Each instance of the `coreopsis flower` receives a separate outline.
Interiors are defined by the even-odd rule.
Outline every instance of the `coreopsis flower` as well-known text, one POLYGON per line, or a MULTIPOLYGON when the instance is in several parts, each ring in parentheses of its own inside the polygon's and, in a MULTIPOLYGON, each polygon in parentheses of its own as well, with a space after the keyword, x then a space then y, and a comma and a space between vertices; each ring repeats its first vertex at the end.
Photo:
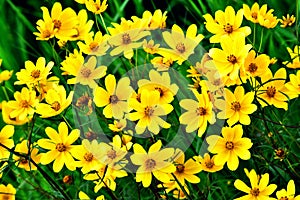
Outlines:
POLYGON ((145 38, 143 42, 143 48, 146 53, 153 54, 157 53, 159 49, 160 44, 154 44, 154 40, 149 40, 148 42, 145 38))
POLYGON ((235 80, 239 79, 239 72, 240 68, 244 65, 245 58, 247 57, 249 51, 252 47, 253 46, 249 44, 245 44, 245 37, 241 36, 236 36, 233 41, 229 38, 221 40, 221 44, 222 50, 217 48, 213 48, 209 50, 209 56, 212 58, 216 68, 221 77, 228 76, 231 80, 235 80))
POLYGON ((26 155, 30 152, 30 158, 20 157, 14 154, 13 157, 14 162, 15 160, 15 164, 17 167, 25 169, 27 171, 35 170, 38 168, 31 162, 33 161, 37 164, 41 163, 40 162, 41 154, 38 154, 38 148, 34 147, 34 143, 30 145, 30 149, 28 149, 29 145, 29 144, 28 140, 23 140, 21 143, 17 144, 15 148, 15 152, 17 152, 26 155))
POLYGON ((85 4, 88 11, 89 9, 89 11, 94 13, 95 14, 100 14, 104 12, 107 8, 108 6, 107 4, 107 0, 103 0, 101 3, 101 0, 85 0, 85 4))
POLYGON ((170 178, 169 174, 176 171, 176 167, 172 163, 167 160, 173 156, 174 152, 174 148, 165 148, 161 150, 162 144, 161 140, 158 140, 157 142, 150 146, 148 153, 145 150, 141 145, 137 143, 133 145, 134 154, 130 156, 130 158, 133 164, 139 166, 136 172, 136 182, 142 182, 144 187, 149 187, 152 181, 152 173, 155 178, 164 183, 170 182, 170 178))
POLYGON ((31 118, 30 116, 30 118, 26 118, 22 120, 21 121, 18 117, 14 118, 11 118, 10 115, 11 112, 15 110, 9 106, 8 102, 4 101, 1 102, 2 110, 2 116, 3 120, 6 124, 17 125, 22 125, 28 122, 31 118))
POLYGON ((166 116, 168 114, 173 110, 173 106, 170 104, 160 104, 159 102, 160 98, 160 94, 157 90, 151 91, 149 91, 145 89, 141 91, 140 98, 140 102, 132 100, 129 101, 130 107, 136 111, 128 114, 128 119, 132 121, 138 121, 135 127, 136 132, 137 134, 141 134, 145 131, 146 127, 148 130, 156 135, 160 132, 160 127, 165 128, 170 128, 171 124, 168 123, 161 118, 162 116, 166 116))
POLYGON ((287 47, 287 49, 291 59, 291 61, 286 61, 282 63, 287 66, 289 68, 296 69, 300 68, 300 58, 299 54, 300 50, 300 46, 296 45, 294 48, 294 52, 291 48, 287 47))
POLYGON ((259 23, 260 25, 265 27, 269 29, 272 28, 273 28, 278 24, 279 20, 278 18, 277 20, 277 17, 273 15, 273 11, 275 10, 271 9, 268 12, 267 10, 267 6, 265 3, 265 6, 263 10, 261 10, 260 15, 263 16, 257 19, 259 19, 259 23))
POLYGON ((107 44, 108 35, 104 35, 104 37, 100 31, 97 31, 95 35, 94 34, 88 34, 84 39, 84 43, 80 41, 80 42, 77 43, 78 46, 82 52, 88 55, 92 55, 101 56, 106 54, 106 52, 109 48, 109 46, 107 44))
POLYGON ((249 92, 245 94, 244 88, 242 86, 237 86, 233 94, 229 89, 225 88, 225 100, 219 99, 216 100, 215 104, 217 108, 221 110, 222 111, 218 113, 217 117, 221 119, 228 119, 227 122, 229 126, 231 126, 238 122, 245 125, 249 125, 251 121, 249 115, 256 111, 257 107, 256 105, 252 103, 254 99, 254 92, 249 92))
POLYGON ((21 69, 21 71, 16 73, 16 74, 18 81, 15 82, 16 85, 20 85, 25 84, 29 87, 33 85, 34 86, 38 85, 38 83, 47 79, 47 76, 51 74, 51 70, 54 65, 54 62, 50 61, 46 66, 46 61, 44 57, 39 57, 36 63, 36 65, 31 61, 26 61, 25 64, 25 69, 21 69))
POLYGON ((145 11, 144 12, 141 19, 135 16, 132 16, 133 21, 137 21, 140 20, 145 21, 145 28, 149 30, 157 29, 158 28, 162 29, 166 27, 166 23, 167 15, 166 17, 167 12, 166 10, 163 14, 162 11, 159 9, 158 9, 154 11, 153 16, 150 11, 147 10, 145 11))
MULTIPOLYGON (((1 129, 0 134, 0 143, 8 148, 10 148, 14 147, 14 140, 10 138, 13 136, 14 132, 14 126, 12 125, 6 125, 1 129)), ((0 147, 0 160, 4 160, 9 158, 10 154, 10 152, 5 148, 1 146, 0 147)))
POLYGON ((97 58, 93 56, 89 58, 86 63, 83 64, 80 68, 78 74, 76 78, 76 83, 80 83, 82 85, 87 85, 91 88, 93 89, 97 87, 98 86, 96 82, 96 80, 101 78, 105 76, 106 74, 107 67, 103 65, 97 66, 97 58))
POLYGON ((286 148, 278 148, 274 150, 274 159, 278 159, 279 161, 283 161, 287 156, 289 152, 288 152, 286 148))
POLYGON ((159 56, 155 57, 150 61, 154 68, 158 71, 168 71, 170 67, 173 63, 173 62, 172 58, 163 57, 159 56))
POLYGON ((127 100, 130 96, 131 95, 133 90, 131 86, 130 85, 130 79, 127 77, 121 78, 116 84, 116 79, 114 75, 109 74, 105 79, 105 84, 106 90, 101 87, 96 87, 94 91, 94 102, 97 107, 105 107, 103 110, 103 114, 104 114, 106 118, 110 118, 115 117, 113 118, 119 119, 123 118, 124 114, 128 112, 128 104, 127 100))
POLYGON ((246 19, 254 23, 259 23, 259 18, 261 18, 263 17, 261 13, 265 13, 267 9, 267 4, 265 4, 260 8, 258 3, 256 1, 252 6, 250 10, 250 7, 248 5, 244 4, 243 5, 244 15, 246 19))
POLYGON ((166 43, 170 48, 160 48, 158 52, 156 52, 164 57, 169 57, 180 65, 191 56, 194 52, 194 50, 203 39, 205 37, 201 34, 197 34, 197 26, 194 24, 190 25, 187 30, 186 34, 185 35, 183 31, 178 25, 174 24, 172 28, 171 32, 167 31, 162 32, 163 38, 166 43))
POLYGON ((261 54, 257 56, 256 57, 256 52, 253 50, 251 50, 248 54, 245 60, 243 68, 248 75, 252 77, 260 76, 264 74, 268 69, 269 63, 270 65, 270 60, 269 56, 265 54, 261 54))
POLYGON ((282 189, 276 192, 276 196, 278 200, 298 200, 300 199, 300 195, 295 196, 295 184, 293 180, 291 180, 288 182, 287 189, 288 190, 282 189))
POLYGON ((43 11, 43 19, 44 20, 40 19, 36 22, 37 26, 36 28, 37 28, 39 32, 34 32, 33 34, 38 37, 36 37, 36 40, 42 40, 46 41, 54 37, 57 30, 57 29, 54 28, 54 24, 51 18, 49 18, 46 14, 47 11, 48 12, 47 8, 43 7, 41 8, 43 11))
POLYGON ((113 124, 109 124, 109 129, 113 131, 114 132, 120 132, 126 127, 127 123, 126 119, 122 119, 118 120, 114 120, 114 123, 113 124))
POLYGON ((222 41, 224 39, 233 39, 237 37, 238 35, 242 35, 245 37, 249 35, 250 35, 251 31, 250 27, 246 26, 244 27, 240 27, 242 23, 243 19, 243 9, 240 9, 235 16, 235 11, 233 7, 231 6, 227 6, 224 12, 220 10, 216 11, 215 16, 215 20, 210 14, 206 14, 203 16, 206 21, 205 24, 206 29, 210 32, 214 34, 210 39, 211 44, 212 43, 218 43, 222 41))
POLYGON ((50 127, 46 127, 45 131, 49 139, 39 139, 37 143, 42 148, 43 148, 49 151, 45 153, 42 153, 41 160, 41 164, 46 165, 54 161, 53 166, 53 171, 57 173, 62 169, 65 164, 69 170, 74 171, 77 165, 72 155, 72 152, 76 146, 72 144, 79 138, 80 134, 79 129, 74 129, 69 133, 67 124, 65 122, 61 122, 58 127, 58 132, 54 129, 50 127))
POLYGON ((69 40, 73 41, 76 40, 83 40, 89 35, 93 25, 94 21, 92 20, 88 20, 88 16, 86 10, 83 9, 79 11, 78 16, 78 23, 76 27, 74 27, 77 33, 69 38, 69 40))
POLYGON ((300 93, 300 71, 297 71, 297 74, 291 74, 289 75, 289 79, 290 81, 285 84, 285 88, 286 87, 288 91, 287 90, 287 95, 288 95, 290 99, 298 97, 300 93))
POLYGON ((212 173, 220 170, 223 169, 223 165, 216 165, 214 161, 216 156, 215 155, 210 158, 210 155, 207 153, 205 153, 203 157, 199 155, 198 156, 194 156, 193 159, 201 164, 202 170, 207 172, 211 172, 212 173))
POLYGON ((3 185, 5 184, 0 184, 0 199, 7 200, 15 200, 16 189, 10 184, 7 184, 7 186, 3 185))
POLYGON ((252 146, 252 141, 248 138, 242 137, 243 133, 242 125, 238 125, 231 127, 222 127, 222 137, 217 135, 212 135, 206 138, 208 145, 209 143, 208 151, 212 153, 216 154, 214 161, 216 165, 224 165, 226 162, 228 167, 232 172, 236 170, 239 164, 239 157, 243 160, 249 160, 251 156, 249 150, 252 146))
POLYGON ((294 15, 291 15, 291 17, 288 13, 286 17, 284 15, 281 20, 280 18, 279 20, 281 23, 280 27, 284 28, 288 26, 292 26, 295 22, 296 18, 295 19, 294 15))
POLYGON ((262 84, 259 88, 257 92, 257 98, 260 104, 264 107, 269 105, 273 105, 278 108, 282 108, 286 110, 288 109, 288 102, 287 104, 288 97, 284 94, 285 90, 286 72, 285 68, 281 68, 275 72, 274 76, 270 73, 266 75, 261 78, 262 82, 262 84))
MULTIPOLYGON (((187 198, 185 194, 181 188, 178 184, 177 182, 173 181, 172 182, 160 184, 159 183, 158 188, 163 188, 166 194, 172 192, 175 199, 185 199, 187 198)), ((182 185, 182 186, 187 194, 188 194, 189 196, 190 192, 188 188, 187 185, 182 185)), ((160 195, 162 199, 166 199, 165 195, 160 195)))
POLYGON ((150 34, 150 32, 143 29, 143 22, 141 21, 132 22, 131 20, 127 20, 123 18, 122 18, 120 24, 114 23, 112 23, 113 27, 109 27, 107 28, 111 36, 109 40, 108 39, 109 44, 113 46, 113 48, 111 52, 110 53, 111 56, 115 56, 122 53, 126 57, 124 58, 130 59, 132 58, 134 54, 133 49, 135 49, 141 47, 143 43, 143 41, 139 41, 150 34))
POLYGON ((84 58, 81 52, 80 52, 76 49, 74 49, 74 53, 70 53, 65 59, 61 64, 62 67, 60 68, 63 72, 62 71, 62 75, 67 75, 76 76, 72 78, 68 78, 67 83, 70 84, 76 84, 76 77, 79 73, 80 69, 84 63, 84 58))
POLYGON ((48 91, 57 87, 59 84, 60 79, 58 77, 54 76, 51 77, 47 79, 43 80, 42 80, 37 84, 39 85, 36 85, 35 89, 39 94, 40 95, 38 97, 41 102, 45 97, 48 91))
POLYGON ((52 89, 48 90, 46 96, 45 94, 45 99, 46 103, 39 103, 36 107, 36 113, 40 114, 41 116, 39 117, 43 118, 47 118, 52 117, 58 115, 63 111, 71 104, 73 96, 74 91, 71 91, 67 97, 66 91, 64 87, 60 85, 52 89))
MULTIPOLYGON (((87 200, 91 199, 88 195, 81 191, 78 193, 78 195, 79 199, 82 200, 87 200)), ((97 197, 96 200, 105 200, 104 195, 101 195, 97 197)))
POLYGON ((269 199, 269 196, 276 190, 277 186, 278 185, 272 184, 268 185, 269 181, 269 175, 270 174, 266 173, 260 176, 257 175, 254 169, 252 169, 249 173, 247 169, 245 169, 245 172, 251 183, 251 187, 248 187, 244 182, 239 179, 235 180, 234 185, 237 189, 246 193, 248 194, 234 200, 252 200, 265 199, 269 199))
POLYGON ((13 73, 13 70, 8 71, 10 70, 5 70, 1 72, 0 73, 0 84, 5 81, 9 80, 11 77, 13 73))
POLYGON ((141 90, 145 89, 149 91, 158 91, 160 95, 159 103, 162 104, 170 103, 173 101, 174 97, 177 93, 179 87, 175 84, 171 84, 171 78, 168 72, 162 72, 162 74, 161 74, 155 70, 151 70, 149 73, 149 79, 151 80, 143 79, 139 80, 138 83, 139 89, 141 90))
POLYGON ((36 92, 34 91, 32 91, 25 87, 23 87, 20 93, 19 91, 18 91, 14 93, 14 96, 15 100, 9 101, 6 105, 12 109, 12 111, 9 115, 10 118, 18 118, 18 120, 22 121, 26 119, 30 120, 35 112, 35 109, 39 102, 39 101, 36 97, 36 92))

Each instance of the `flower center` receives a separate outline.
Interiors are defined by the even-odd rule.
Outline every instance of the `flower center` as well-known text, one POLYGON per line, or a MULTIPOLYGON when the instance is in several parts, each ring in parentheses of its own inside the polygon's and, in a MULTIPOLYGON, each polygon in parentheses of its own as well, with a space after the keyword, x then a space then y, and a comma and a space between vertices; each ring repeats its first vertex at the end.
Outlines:
POLYGON ((55 28, 59 29, 60 28, 62 24, 61 21, 55 19, 54 21, 53 19, 54 27, 55 28))
POLYGON ((240 103, 236 101, 235 101, 231 103, 231 109, 235 111, 236 112, 240 111, 241 107, 240 103))
POLYGON ((119 100, 117 96, 115 95, 111 95, 109 99, 110 103, 112 104, 116 104, 119 100))
POLYGON ((40 74, 40 70, 34 70, 31 72, 31 76, 34 78, 39 78, 40 74))
POLYGON ((51 108, 55 110, 56 111, 60 110, 61 107, 59 102, 58 101, 55 101, 51 104, 51 108))
POLYGON ((8 200, 12 199, 10 195, 6 194, 2 194, 1 198, 2 196, 2 200, 8 200))
POLYGON ((259 196, 260 190, 259 192, 259 188, 253 188, 250 192, 250 194, 256 197, 259 196))
POLYGON ((19 162, 24 165, 28 163, 27 159, 23 158, 21 158, 19 162))
POLYGON ((46 30, 42 32, 42 36, 43 38, 47 38, 51 36, 51 34, 49 30, 46 30))
POLYGON ((145 115, 149 117, 152 116, 153 112, 154 114, 154 110, 151 106, 147 106, 144 110, 145 115))
POLYGON ((267 86, 267 91, 266 92, 269 98, 270 97, 271 98, 275 96, 276 90, 276 88, 272 86, 268 87, 267 86))
POLYGON ((58 143, 56 146, 56 148, 59 152, 63 152, 66 151, 67 147, 62 143, 58 143))
POLYGON ((206 161, 208 162, 205 162, 206 167, 210 169, 214 166, 214 162, 210 161, 206 161))
POLYGON ((123 44, 127 44, 131 43, 131 39, 129 34, 127 33, 126 33, 122 35, 123 44))
POLYGON ((97 139, 97 134, 94 132, 90 130, 91 131, 86 132, 85 135, 86 138, 91 141, 92 140, 97 139))
POLYGON ((141 94, 139 93, 138 95, 137 93, 136 100, 141 103, 141 94))
POLYGON ((160 95, 160 97, 162 97, 164 93, 162 89, 163 88, 157 87, 155 87, 155 90, 159 91, 160 95))
POLYGON ((278 200, 288 200, 290 199, 286 196, 282 197, 278 200))
POLYGON ((253 12, 251 15, 252 18, 256 20, 258 16, 257 12, 253 12))
POLYGON ((233 26, 228 23, 225 25, 223 25, 223 28, 225 32, 229 34, 233 32, 233 26))
POLYGON ((114 159, 117 157, 116 152, 116 151, 112 149, 107 152, 107 157, 113 160, 114 159))
POLYGON ((85 153, 84 155, 84 159, 88 162, 92 161, 93 159, 93 154, 91 153, 85 153))
POLYGON ((90 42, 89 48, 93 51, 97 51, 99 47, 97 42, 92 42, 91 44, 90 42))
POLYGON ((155 160, 151 159, 148 159, 145 161, 146 169, 150 170, 155 169, 153 168, 157 165, 156 164, 155 160))
POLYGON ((206 114, 207 113, 205 108, 201 107, 200 107, 196 109, 196 112, 198 116, 202 116, 206 114))
POLYGON ((231 150, 234 148, 234 143, 230 141, 229 141, 227 142, 226 143, 226 149, 231 150))
POLYGON ((233 64, 237 63, 237 59, 234 55, 230 54, 232 55, 227 56, 227 61, 231 62, 233 64))
POLYGON ((185 50, 185 45, 183 43, 179 43, 176 45, 176 49, 181 53, 184 53, 186 49, 185 50))
POLYGON ((88 78, 91 74, 92 73, 91 70, 85 67, 83 68, 82 68, 80 73, 81 73, 83 77, 88 78))
POLYGON ((29 102, 25 100, 22 100, 20 103, 20 107, 25 108, 29 108, 30 106, 29 102))
POLYGON ((178 164, 176 167, 176 171, 180 173, 183 173, 184 171, 185 166, 182 164, 178 164))
POLYGON ((256 72, 258 68, 256 64, 255 63, 251 63, 249 66, 249 69, 248 69, 250 73, 255 73, 256 72))

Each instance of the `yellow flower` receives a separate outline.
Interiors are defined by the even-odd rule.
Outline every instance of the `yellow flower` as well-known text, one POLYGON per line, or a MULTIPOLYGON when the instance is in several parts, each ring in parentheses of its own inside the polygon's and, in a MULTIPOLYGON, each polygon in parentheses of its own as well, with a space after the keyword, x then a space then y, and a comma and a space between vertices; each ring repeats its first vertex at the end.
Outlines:
POLYGON ((5 70, 1 72, 0 73, 0 84, 4 81, 6 81, 10 79, 13 73, 13 70, 7 71, 9 70, 5 70))
POLYGON ((272 65, 276 63, 277 62, 277 58, 275 57, 274 57, 270 59, 270 64, 272 65))
POLYGON ((256 1, 252 6, 250 10, 250 7, 248 6, 249 5, 243 4, 244 15, 246 19, 254 23, 259 23, 259 18, 260 18, 264 17, 260 14, 262 13, 265 13, 267 9, 267 4, 263 5, 260 9, 259 6, 259 5, 256 1))
POLYGON ((243 69, 247 72, 246 73, 252 77, 260 76, 266 72, 270 63, 270 57, 265 54, 261 54, 256 57, 255 58, 256 52, 253 50, 251 50, 245 59, 244 65, 243 69))
POLYGON ((285 84, 285 86, 287 89, 288 90, 287 95, 288 95, 290 99, 298 97, 300 93, 300 70, 299 72, 298 70, 296 75, 294 74, 290 74, 289 77, 290 81, 285 84))
MULTIPOLYGON (((1 164, 0 169, 0 180, 2 178, 3 172, 8 166, 8 162, 3 162, 5 163, 1 162, 4 164, 1 164)), ((3 158, 2 161, 4 161, 3 158)))
POLYGON ((79 83, 83 85, 87 85, 91 88, 93 89, 97 87, 98 86, 96 82, 94 81, 97 79, 99 79, 105 76, 106 74, 107 67, 103 65, 97 67, 97 58, 93 56, 89 58, 87 62, 83 64, 79 70, 78 74, 76 78, 76 83, 79 83))
POLYGON ((215 135, 212 135, 206 138, 207 142, 209 145, 208 150, 212 153, 217 154, 214 161, 216 165, 224 165, 227 161, 227 166, 231 171, 235 171, 238 167, 239 163, 239 159, 237 158, 240 158, 244 160, 249 160, 251 156, 249 150, 252 146, 252 141, 248 138, 242 138, 243 132, 242 126, 241 125, 237 125, 231 128, 229 127, 223 127, 222 130, 222 135, 223 137, 215 135))
MULTIPOLYGON (((83 192, 81 190, 78 195, 79 195, 79 199, 82 200, 90 200, 91 198, 83 192)), ((100 195, 102 196, 99 196, 95 199, 98 200, 105 200, 104 195, 100 195)))
POLYGON ((15 110, 9 106, 8 102, 4 101, 1 102, 2 106, 2 115, 3 121, 7 124, 18 125, 22 125, 28 122, 31 118, 26 118, 22 120, 21 121, 18 117, 14 118, 11 118, 10 115, 11 112, 15 110))
MULTIPOLYGON (((14 141, 13 139, 9 139, 14 135, 14 126, 10 125, 6 125, 1 129, 0 136, 0 143, 10 149, 14 147, 14 141)), ((9 158, 10 154, 10 152, 6 149, 4 147, 0 146, 0 160, 5 160, 9 158)))
POLYGON ((283 18, 278 20, 280 21, 282 25, 279 26, 283 28, 284 28, 288 26, 292 26, 295 22, 296 18, 295 19, 294 15, 291 15, 291 17, 288 13, 286 17, 285 16, 281 17, 283 18))
POLYGON ((256 105, 252 103, 254 99, 254 92, 249 92, 245 94, 244 88, 242 86, 237 86, 233 94, 229 89, 225 88, 225 100, 217 99, 215 103, 216 107, 222 111, 218 113, 217 117, 221 119, 228 119, 227 122, 229 126, 231 126, 238 122, 245 125, 249 125, 251 121, 249 115, 256 111, 257 107, 256 105))
POLYGON ((155 57, 150 61, 154 68, 158 71, 168 71, 170 67, 173 63, 173 60, 171 58, 163 57, 157 56, 159 57, 155 57))
POLYGON ((36 22, 37 26, 36 28, 37 28, 39 32, 34 32, 33 34, 37 36, 36 39, 37 40, 44 40, 46 41, 54 37, 57 30, 58 29, 54 29, 54 24, 52 20, 49 16, 49 12, 46 7, 42 7, 43 15, 43 19, 44 20, 40 19, 36 22))
POLYGON ((109 46, 107 45, 107 41, 108 35, 104 35, 104 37, 100 31, 97 31, 95 35, 93 34, 88 34, 84 39, 84 43, 80 41, 77 44, 81 51, 86 54, 91 55, 101 56, 106 54, 107 49, 108 51, 109 46))
POLYGON ((278 108, 282 108, 286 110, 288 109, 288 102, 287 104, 288 97, 284 94, 285 88, 286 72, 285 68, 281 68, 275 72, 274 76, 271 75, 273 74, 268 74, 262 77, 262 84, 259 88, 257 92, 257 97, 260 104, 264 107, 269 105, 273 105, 278 108))
POLYGON ((46 103, 39 103, 36 108, 36 112, 42 116, 39 117, 43 118, 47 118, 52 117, 58 115, 63 111, 71 104, 73 96, 73 91, 70 92, 68 96, 67 98, 67 96, 65 88, 62 86, 58 86, 54 88, 47 91, 47 95, 46 93, 45 98, 46 103))
POLYGON ((73 0, 80 4, 85 4, 85 1, 87 0, 73 0))
POLYGON ((16 73, 16 74, 18 81, 15 82, 16 85, 20 85, 25 84, 29 87, 31 87, 33 83, 33 86, 38 85, 39 82, 46 80, 48 75, 51 74, 51 70, 54 65, 54 62, 50 61, 46 66, 46 61, 44 57, 39 57, 36 63, 36 65, 31 61, 26 61, 25 64, 25 69, 21 69, 21 71, 16 73))
POLYGON ((13 101, 9 101, 7 104, 7 106, 14 110, 9 114, 10 119, 11 118, 18 118, 18 120, 22 121, 26 119, 30 120, 35 112, 35 108, 39 102, 38 98, 37 100, 36 97, 36 92, 34 91, 30 91, 28 88, 24 87, 23 87, 20 93, 19 91, 18 91, 14 93, 14 96, 15 100, 13 101))
POLYGON ((111 56, 115 56, 123 52, 125 58, 130 59, 132 58, 134 54, 133 49, 139 48, 144 43, 140 40, 146 36, 150 35, 150 31, 144 31, 144 29, 142 29, 142 23, 141 21, 133 22, 131 20, 127 20, 123 18, 122 18, 120 24, 114 23, 112 23, 112 24, 114 28, 110 27, 107 28, 111 36, 108 42, 114 47, 110 53, 111 56))
POLYGON ((114 124, 109 124, 109 129, 113 131, 114 132, 120 132, 126 127, 127 123, 126 119, 121 119, 119 120, 114 120, 114 124))
POLYGON ((276 192, 276 196, 278 200, 298 200, 300 199, 300 195, 295 196, 295 184, 293 180, 288 181, 287 190, 283 189, 279 191, 276 192))
POLYGON ((37 164, 41 163, 40 162, 41 154, 38 154, 39 149, 33 146, 36 144, 31 144, 29 150, 28 147, 29 145, 28 140, 23 140, 21 143, 17 144, 14 151, 25 155, 29 153, 30 151, 30 157, 26 158, 25 157, 21 157, 14 155, 13 156, 13 160, 16 161, 15 165, 20 168, 24 168, 27 171, 35 170, 38 168, 31 162, 33 161, 37 164))
POLYGON ((105 84, 106 90, 105 90, 101 87, 96 87, 94 91, 94 102, 97 107, 105 107, 103 110, 103 114, 104 114, 106 118, 110 118, 115 117, 113 118, 119 119, 123 118, 124 114, 124 113, 128 112, 128 105, 127 100, 132 93, 133 89, 130 85, 130 80, 127 76, 119 80, 117 84, 116 83, 116 79, 114 75, 109 74, 105 79, 105 84))
POLYGON ((253 168, 249 173, 245 168, 245 172, 248 177, 249 178, 251 183, 251 187, 249 187, 243 182, 239 179, 235 180, 234 185, 237 189, 246 193, 248 194, 234 200, 252 200, 265 199, 269 199, 269 196, 276 190, 277 186, 278 185, 272 184, 268 185, 269 181, 269 175, 270 174, 266 173, 261 176, 258 176, 253 168))
POLYGON ((209 50, 209 56, 212 58, 215 65, 221 77, 228 76, 231 80, 235 80, 239 78, 239 76, 238 78, 240 68, 244 65, 245 58, 247 57, 249 51, 252 47, 252 45, 248 44, 245 45, 245 37, 241 36, 237 36, 234 40, 231 40, 230 38, 222 40, 221 43, 222 50, 217 48, 213 48, 209 50))
POLYGON ((149 30, 157 29, 158 28, 163 29, 166 27, 166 23, 167 15, 166 17, 167 12, 166 10, 163 14, 162 11, 159 9, 158 9, 154 11, 153 16, 150 11, 146 10, 143 14, 142 19, 139 18, 135 16, 132 16, 133 21, 137 21, 140 20, 146 22, 142 24, 145 24, 144 28, 148 29, 149 30))
POLYGON ((136 112, 129 113, 128 115, 128 119, 132 121, 136 121, 139 120, 136 125, 135 128, 137 134, 141 134, 146 130, 144 129, 148 128, 148 130, 156 135, 160 132, 160 127, 165 128, 170 128, 171 126, 172 125, 163 120, 160 116, 164 116, 168 114, 173 110, 173 106, 169 104, 160 104, 159 101, 160 97, 160 93, 158 91, 154 90, 155 91, 142 90, 141 93, 140 98, 140 102, 136 101, 130 101, 130 107, 134 109, 136 112))
POLYGON ((0 199, 7 200, 15 200, 16 189, 10 184, 6 184, 8 185, 6 186, 2 184, 0 186, 0 199))
POLYGON ((212 110, 212 103, 211 103, 207 94, 199 94, 196 90, 192 90, 197 100, 197 101, 190 99, 185 99, 180 101, 180 106, 186 110, 188 111, 184 113, 179 117, 179 120, 182 125, 183 124, 187 125, 186 128, 186 132, 190 133, 198 129, 198 136, 200 137, 203 135, 207 128, 207 122, 211 123, 212 125, 215 121, 215 116, 213 111, 212 110))
POLYGON ((144 39, 143 44, 143 48, 146 53, 153 54, 157 53, 159 49, 160 44, 154 44, 154 40, 149 40, 148 43, 146 39, 144 39))
POLYGON ((39 139, 37 143, 41 147, 50 151, 47 152, 42 154, 41 160, 41 164, 46 165, 50 163, 54 160, 53 167, 53 171, 57 173, 58 172, 63 168, 64 164, 65 164, 68 169, 72 171, 76 170, 76 162, 73 157, 72 152, 76 146, 72 144, 78 139, 80 135, 80 131, 77 129, 72 130, 69 135, 68 132, 68 128, 65 122, 61 122, 58 127, 58 132, 54 129, 50 127, 46 127, 45 131, 47 135, 50 139, 39 139))
POLYGON ((107 4, 107 0, 103 0, 102 2, 99 0, 85 0, 85 4, 88 11, 89 9, 89 11, 94 13, 95 14, 100 14, 106 10, 108 6, 107 4))
POLYGON ((269 29, 272 28, 273 28, 278 24, 279 20, 280 19, 276 19, 278 18, 272 14, 274 10, 272 9, 270 9, 267 13, 267 6, 265 3, 265 6, 263 10, 262 9, 260 13, 262 16, 263 17, 259 18, 259 23, 260 25, 265 27, 269 29))
POLYGON ((172 29, 171 33, 167 31, 165 31, 162 33, 164 40, 166 43, 171 49, 162 48, 161 47, 157 53, 163 56, 163 57, 167 57, 170 58, 175 61, 176 60, 179 65, 180 65, 191 56, 194 52, 194 50, 204 37, 202 34, 197 34, 197 26, 194 24, 190 25, 187 30, 186 35, 185 35, 183 31, 178 25, 174 24, 172 27, 172 29))
POLYGON ((78 16, 78 25, 75 27, 73 28, 75 29, 77 33, 69 38, 69 40, 73 41, 76 40, 83 40, 89 35, 93 25, 94 21, 92 20, 88 20, 88 16, 86 10, 83 9, 79 11, 78 16))
POLYGON ((286 61, 282 63, 287 66, 289 68, 296 69, 300 68, 300 58, 299 54, 300 50, 300 46, 296 45, 294 48, 294 52, 291 48, 287 47, 288 52, 291 58, 291 61, 286 61))
POLYGON ((222 41, 222 39, 233 39, 240 35, 246 36, 250 35, 251 31, 250 27, 246 26, 247 27, 240 27, 242 23, 243 19, 243 11, 244 10, 240 9, 235 16, 235 11, 233 7, 231 6, 227 6, 224 12, 220 10, 218 10, 215 14, 215 20, 210 14, 206 14, 203 16, 206 21, 205 23, 206 29, 210 32, 214 34, 210 39, 211 44, 212 43, 218 43, 222 41))
POLYGON ((136 182, 142 182, 144 187, 149 187, 152 181, 152 173, 155 177, 155 178, 164 183, 170 182, 170 178, 169 173, 175 172, 176 168, 173 164, 167 161, 167 160, 173 156, 174 152, 174 148, 165 148, 161 150, 162 143, 160 139, 157 142, 150 146, 148 153, 145 150, 141 145, 137 143, 133 145, 134 154, 129 157, 134 165, 138 165, 139 167, 136 172, 136 182))
POLYGON ((203 159, 200 155, 198 156, 194 156, 193 159, 200 163, 203 171, 209 172, 213 172, 212 173, 220 170, 223 169, 223 165, 216 165, 214 161, 216 156, 213 156, 211 159, 210 156, 208 153, 205 153, 203 159))

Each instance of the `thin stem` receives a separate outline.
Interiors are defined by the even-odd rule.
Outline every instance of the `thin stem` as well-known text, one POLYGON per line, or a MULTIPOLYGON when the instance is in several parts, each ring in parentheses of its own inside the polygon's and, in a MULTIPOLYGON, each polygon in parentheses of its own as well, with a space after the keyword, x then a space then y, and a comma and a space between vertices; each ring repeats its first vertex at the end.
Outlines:
POLYGON ((300 176, 295 170, 292 166, 289 160, 288 159, 284 159, 287 161, 289 167, 296 176, 300 178, 300 176))
POLYGON ((10 100, 6 90, 5 86, 2 86, 2 89, 6 99, 8 102, 10 100))
POLYGON ((97 26, 98 31, 100 31, 99 24, 98 25, 97 15, 95 14, 96 28, 97 26))
POLYGON ((263 36, 263 32, 264 28, 262 28, 261 32, 260 43, 259 47, 258 52, 260 52, 262 45, 263 36))
POLYGON ((72 127, 64 116, 64 115, 61 114, 61 118, 62 117, 64 121, 72 131, 73 128, 72 127))
POLYGON ((187 192, 184 187, 179 181, 176 176, 172 173, 172 177, 173 176, 175 180, 178 184, 183 192, 187 198, 187 199, 192 200, 192 199, 187 192))
POLYGON ((253 34, 253 46, 255 46, 256 34, 256 23, 254 23, 253 34))
POLYGON ((107 34, 109 34, 108 29, 107 31, 107 27, 103 18, 102 14, 100 12, 100 17, 103 25, 107 34))

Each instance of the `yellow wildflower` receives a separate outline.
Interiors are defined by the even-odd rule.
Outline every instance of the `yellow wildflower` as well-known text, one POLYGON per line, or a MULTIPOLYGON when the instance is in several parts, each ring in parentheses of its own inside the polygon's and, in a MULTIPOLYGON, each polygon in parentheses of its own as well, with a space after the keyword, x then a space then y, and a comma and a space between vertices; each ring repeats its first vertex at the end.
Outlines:
POLYGON ((278 200, 298 200, 300 199, 300 195, 295 196, 295 184, 293 180, 291 180, 288 182, 287 189, 288 190, 282 189, 276 192, 276 196, 278 200))
POLYGON ((85 0, 85 4, 88 11, 93 12, 95 14, 100 14, 106 10, 108 6, 107 4, 107 0, 103 0, 101 3, 101 0, 85 0))
MULTIPOLYGON (((14 147, 14 140, 11 138, 14 134, 14 126, 10 125, 6 125, 1 129, 0 134, 0 143, 6 147, 11 149, 12 148, 14 147)), ((5 160, 9 158, 10 154, 10 152, 5 148, 1 146, 0 147, 0 160, 5 160)))
POLYGON ((295 19, 294 15, 291 15, 291 17, 288 13, 286 17, 285 16, 281 17, 283 18, 278 20, 283 24, 281 25, 279 26, 283 28, 284 28, 288 26, 292 26, 295 22, 296 18, 295 19))
POLYGON ((86 54, 91 55, 101 56, 106 54, 107 49, 108 51, 109 46, 107 45, 107 41, 108 35, 104 35, 104 37, 100 31, 98 31, 94 36, 94 33, 90 34, 87 35, 84 39, 84 43, 80 41, 77 44, 81 51, 86 54))
POLYGON ((6 186, 2 184, 0 186, 0 199, 7 200, 15 200, 16 189, 10 184, 6 184, 8 185, 6 186))
POLYGON ((216 158, 215 154, 211 159, 210 156, 208 153, 205 153, 203 157, 199 155, 200 156, 196 156, 192 157, 195 158, 193 159, 200 163, 203 171, 210 172, 212 173, 220 170, 223 169, 223 165, 216 165, 215 162, 215 156, 216 158))

